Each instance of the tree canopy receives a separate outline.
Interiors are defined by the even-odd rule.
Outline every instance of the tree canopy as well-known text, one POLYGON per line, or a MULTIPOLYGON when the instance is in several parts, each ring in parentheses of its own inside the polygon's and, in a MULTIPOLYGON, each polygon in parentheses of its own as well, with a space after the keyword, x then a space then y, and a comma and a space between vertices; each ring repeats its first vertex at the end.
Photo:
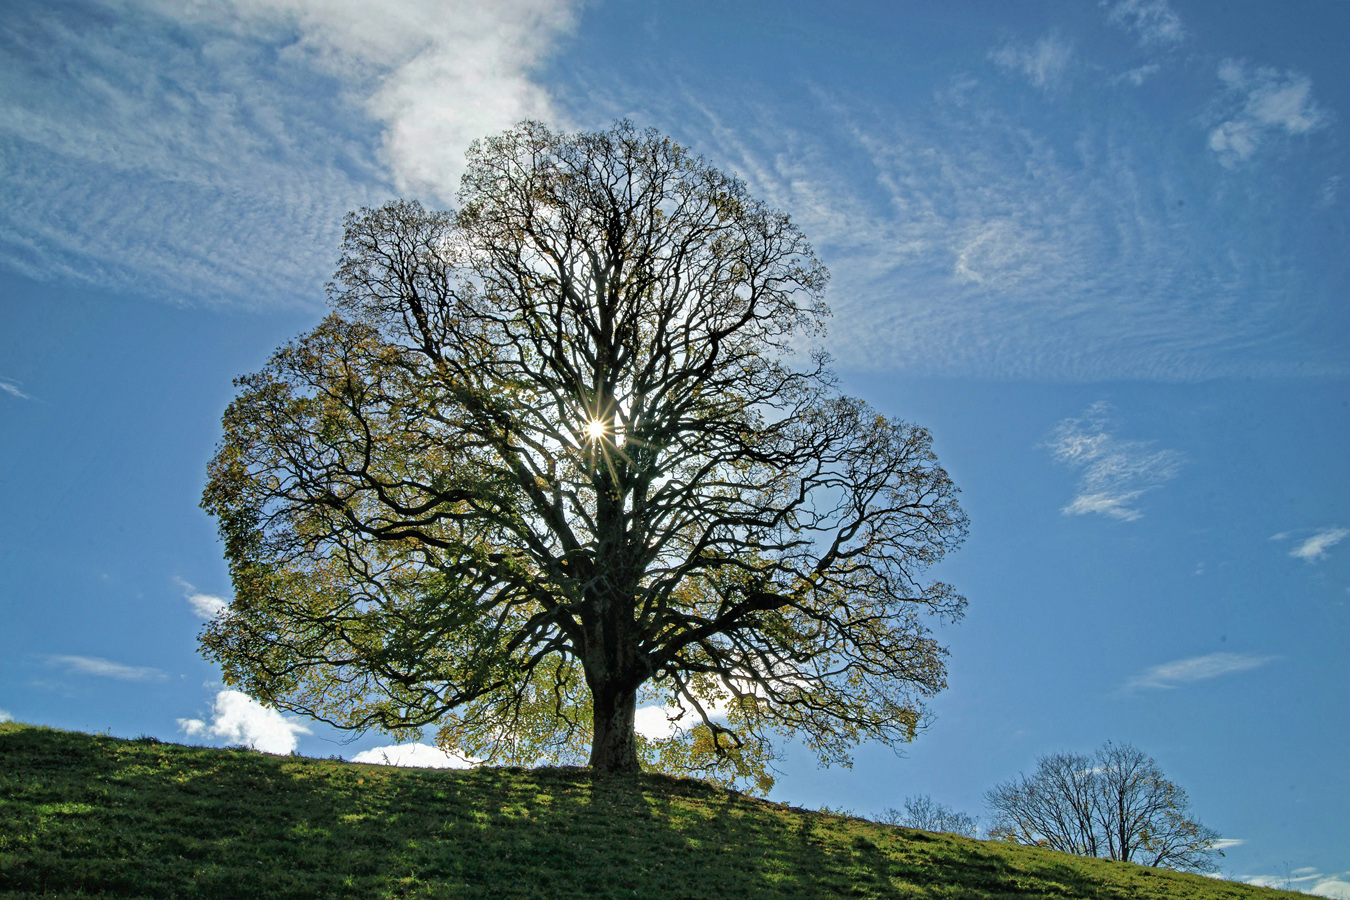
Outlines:
POLYGON ((201 645, 230 681, 267 703, 352 729, 378 728, 404 738, 436 725, 439 744, 491 761, 585 761, 603 771, 633 771, 645 764, 765 785, 775 737, 797 734, 827 762, 845 761, 858 740, 910 741, 922 721, 924 699, 945 686, 944 652, 929 630, 931 618, 959 618, 966 600, 924 573, 965 537, 966 521, 925 429, 883 416, 838 392, 823 355, 808 348, 824 332, 826 271, 789 217, 750 197, 743 184, 658 134, 621 122, 605 133, 559 134, 532 122, 472 146, 456 212, 432 211, 404 200, 349 215, 327 319, 277 352, 263 370, 239 379, 202 501, 221 531, 236 593, 229 610, 206 627, 201 645), (639 702, 662 703, 671 718, 670 737, 638 736, 633 723, 639 702))

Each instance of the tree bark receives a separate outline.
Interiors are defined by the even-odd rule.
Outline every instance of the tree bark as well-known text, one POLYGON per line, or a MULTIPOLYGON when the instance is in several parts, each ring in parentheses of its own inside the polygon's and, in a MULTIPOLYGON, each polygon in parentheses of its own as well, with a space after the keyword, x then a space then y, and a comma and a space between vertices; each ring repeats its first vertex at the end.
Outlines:
POLYGON ((595 771, 611 773, 636 773, 640 771, 634 727, 636 706, 636 687, 623 687, 614 679, 607 679, 591 686, 593 705, 593 739, 589 765, 595 771))

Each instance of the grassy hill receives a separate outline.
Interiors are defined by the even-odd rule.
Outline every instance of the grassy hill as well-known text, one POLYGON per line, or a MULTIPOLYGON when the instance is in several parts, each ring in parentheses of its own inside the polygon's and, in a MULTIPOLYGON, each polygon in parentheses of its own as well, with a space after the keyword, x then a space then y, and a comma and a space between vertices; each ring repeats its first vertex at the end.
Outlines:
POLYGON ((773 804, 695 781, 655 776, 601 779, 574 769, 411 770, 89 735, 0 723, 0 897, 308 898, 439 897, 470 898, 756 898, 827 897, 919 898, 1265 898, 1302 896, 1172 872, 899 828, 773 804))

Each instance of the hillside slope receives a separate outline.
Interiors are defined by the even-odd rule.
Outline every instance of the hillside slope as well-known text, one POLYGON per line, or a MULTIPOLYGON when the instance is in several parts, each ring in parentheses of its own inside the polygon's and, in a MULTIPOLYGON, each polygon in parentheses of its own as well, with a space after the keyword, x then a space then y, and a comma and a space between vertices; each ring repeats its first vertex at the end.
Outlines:
POLYGON ((786 898, 795 897, 950 898, 1265 898, 1302 896, 1159 870, 898 828, 773 804, 694 781, 654 776, 600 779, 573 769, 411 770, 97 736, 12 724, 0 724, 0 896, 206 898, 454 897, 459 898, 786 898))

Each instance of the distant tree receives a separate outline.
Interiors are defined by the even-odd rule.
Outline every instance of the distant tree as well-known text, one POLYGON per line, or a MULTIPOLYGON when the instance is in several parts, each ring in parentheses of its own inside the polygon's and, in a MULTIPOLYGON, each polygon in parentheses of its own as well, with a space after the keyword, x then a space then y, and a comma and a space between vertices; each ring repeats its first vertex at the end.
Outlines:
POLYGON ((956 834, 974 838, 978 833, 978 821, 964 812, 960 812, 935 801, 926 794, 906 798, 902 810, 887 808, 878 820, 884 823, 935 832, 956 834))
POLYGON ((1075 854, 1181 869, 1202 869, 1212 864, 1214 857, 1224 855, 1214 847, 1219 835, 1190 817, 1188 796, 1179 786, 1164 777, 1154 760, 1132 745, 1108 742, 1091 757, 1064 752, 1039 758, 1036 773, 996 786, 985 795, 997 818, 991 831, 992 838, 1045 846, 1075 854))
POLYGON ((586 761, 597 770, 631 772, 643 765, 765 782, 773 735, 800 734, 824 762, 843 761, 858 740, 911 741, 923 717, 923 699, 945 686, 944 651, 930 635, 928 616, 959 618, 965 599, 923 573, 963 539, 967 523, 924 429, 880 415, 836 391, 822 354, 805 355, 800 343, 823 332, 825 271, 788 217, 749 197, 743 185, 661 136, 621 123, 608 133, 559 134, 531 122, 471 148, 457 212, 433 212, 403 200, 349 216, 330 302, 335 311, 312 332, 279 349, 263 371, 239 379, 202 502, 218 522, 236 593, 229 610, 206 626, 201 645, 229 681, 269 704, 352 729, 379 728, 402 738, 435 724, 441 747, 496 762, 586 761), (667 705, 683 723, 669 740, 635 734, 635 709, 642 698, 667 705))

